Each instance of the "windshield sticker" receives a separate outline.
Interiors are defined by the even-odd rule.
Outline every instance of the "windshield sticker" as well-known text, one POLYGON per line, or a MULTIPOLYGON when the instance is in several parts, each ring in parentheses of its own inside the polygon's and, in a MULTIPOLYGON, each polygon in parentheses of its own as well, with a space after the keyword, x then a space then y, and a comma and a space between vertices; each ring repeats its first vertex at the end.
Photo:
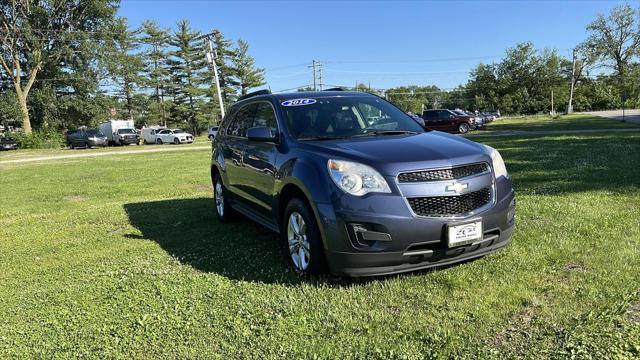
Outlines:
POLYGON ((290 99, 292 100, 288 100, 281 103, 282 106, 297 106, 310 105, 316 103, 316 99, 290 99))

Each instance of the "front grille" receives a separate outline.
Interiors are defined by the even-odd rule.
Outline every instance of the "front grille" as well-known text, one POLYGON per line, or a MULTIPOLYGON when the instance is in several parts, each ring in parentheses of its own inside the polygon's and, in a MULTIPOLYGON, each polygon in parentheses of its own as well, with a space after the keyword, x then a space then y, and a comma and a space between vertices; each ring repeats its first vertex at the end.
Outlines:
POLYGON ((418 197, 407 199, 414 213, 420 216, 436 217, 461 216, 480 208, 492 201, 492 191, 491 187, 487 187, 480 190, 457 196, 418 197))
POLYGON ((398 181, 401 183, 424 182, 433 181, 452 180, 466 177, 481 174, 488 171, 490 167, 485 163, 479 163, 477 164, 473 164, 444 169, 428 170, 424 170, 402 173, 398 177, 398 181))

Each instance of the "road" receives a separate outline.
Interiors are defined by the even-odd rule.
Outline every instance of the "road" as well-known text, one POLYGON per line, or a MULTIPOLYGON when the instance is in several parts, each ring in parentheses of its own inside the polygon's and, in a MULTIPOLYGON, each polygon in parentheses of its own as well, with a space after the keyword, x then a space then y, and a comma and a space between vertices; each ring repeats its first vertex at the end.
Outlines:
MULTIPOLYGON (((622 120, 622 110, 608 110, 610 111, 605 111, 585 112, 585 114, 607 118, 611 119, 622 120)), ((630 109, 625 111, 625 121, 640 124, 640 109, 630 109)))
POLYGON ((77 154, 56 155, 38 156, 6 160, 0 160, 0 165, 4 164, 34 162, 41 162, 55 160, 60 160, 82 158, 117 155, 136 154, 153 153, 162 152, 181 151, 204 150, 210 150, 212 146, 191 146, 189 147, 166 147, 150 149, 136 150, 103 151, 101 152, 89 152, 77 154))

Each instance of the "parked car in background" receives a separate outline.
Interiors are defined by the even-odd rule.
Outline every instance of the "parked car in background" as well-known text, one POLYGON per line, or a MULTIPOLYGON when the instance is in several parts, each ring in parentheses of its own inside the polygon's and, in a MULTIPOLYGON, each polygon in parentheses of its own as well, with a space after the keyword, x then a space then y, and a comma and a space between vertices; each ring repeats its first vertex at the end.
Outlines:
POLYGON ((218 131, 219 127, 220 126, 212 126, 208 128, 208 139, 212 141, 215 137, 218 131))
POLYGON ((503 161, 497 150, 461 137, 425 129, 400 109, 380 97, 362 92, 331 91, 307 92, 274 95, 266 90, 255 94, 249 94, 231 106, 212 145, 211 177, 213 185, 216 215, 221 222, 228 222, 238 212, 279 233, 290 264, 296 272, 305 275, 329 271, 338 275, 364 276, 397 273, 466 261, 496 251, 509 243, 515 226, 515 193, 503 161), (381 115, 371 124, 366 114, 375 112, 381 115))
POLYGON ((466 115, 459 115, 450 110, 444 109, 435 109, 433 110, 425 110, 422 117, 425 121, 425 125, 428 129, 465 134, 474 128, 473 117, 466 115))
POLYGON ((193 134, 188 133, 181 129, 164 129, 156 132, 156 144, 162 144, 171 143, 176 144, 193 143, 193 134))
POLYGON ((102 147, 107 146, 108 141, 106 136, 98 129, 94 129, 80 128, 80 129, 72 131, 67 132, 66 137, 66 142, 68 147, 72 149, 80 147, 85 148, 102 147))
POLYGON ((18 145, 14 139, 4 137, 0 137, 0 151, 9 150, 16 150, 18 149, 18 145))
POLYGON ((140 138, 135 128, 132 120, 113 120, 100 124, 99 128, 107 138, 109 145, 124 145, 135 144, 139 145, 140 141, 140 138))
POLYGON ((153 126, 149 127, 146 127, 142 128, 141 132, 141 136, 144 144, 155 144, 157 140, 157 133, 162 130, 163 130, 167 129, 165 127, 157 126, 153 126))

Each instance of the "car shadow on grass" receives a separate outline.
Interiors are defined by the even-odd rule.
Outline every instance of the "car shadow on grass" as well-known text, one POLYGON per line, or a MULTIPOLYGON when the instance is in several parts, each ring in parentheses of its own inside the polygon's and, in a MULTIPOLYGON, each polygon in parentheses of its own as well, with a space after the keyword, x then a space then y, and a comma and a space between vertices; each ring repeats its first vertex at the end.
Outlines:
POLYGON ((124 208, 132 225, 141 231, 141 236, 130 234, 128 238, 148 239, 154 241, 175 259, 200 271, 214 273, 237 280, 284 283, 292 284, 300 281, 295 274, 291 274, 280 247, 278 236, 269 230, 242 218, 230 224, 222 224, 215 217, 213 200, 209 198, 194 198, 192 199, 176 199, 124 204, 124 208))
POLYGON ((124 235, 131 240, 150 240, 155 242, 165 251, 180 262, 202 272, 219 274, 233 280, 272 283, 295 286, 303 283, 327 287, 347 287, 368 283, 375 278, 352 279, 332 276, 327 276, 302 278, 293 272, 286 260, 287 254, 281 245, 278 235, 271 231, 242 216, 230 224, 221 224, 215 216, 214 203, 212 198, 194 198, 190 199, 175 199, 124 204, 124 208, 131 224, 142 233, 124 235))

